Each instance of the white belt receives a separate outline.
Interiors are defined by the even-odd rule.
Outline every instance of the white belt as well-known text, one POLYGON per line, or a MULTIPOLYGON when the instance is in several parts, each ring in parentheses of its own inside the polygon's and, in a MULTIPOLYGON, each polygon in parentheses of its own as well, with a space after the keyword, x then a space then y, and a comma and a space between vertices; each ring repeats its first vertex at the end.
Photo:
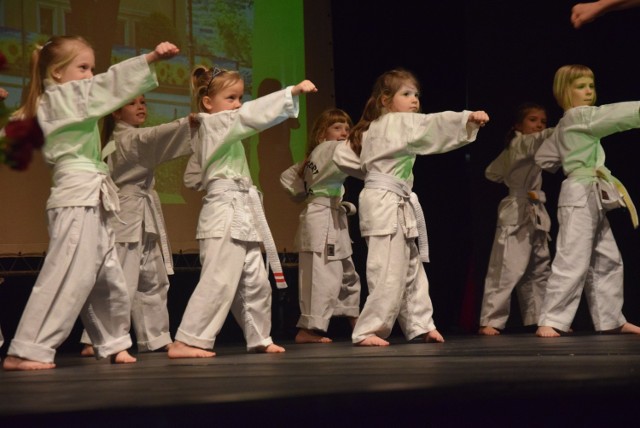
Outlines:
POLYGON ((59 171, 63 171, 67 170, 74 171, 85 171, 94 172, 102 177, 100 199, 105 211, 112 212, 121 223, 122 221, 116 214, 120 209, 119 200, 117 194, 118 189, 109 174, 108 166, 103 161, 95 162, 88 159, 74 158, 68 158, 59 160, 54 166, 54 175, 59 171))
POLYGON ((341 198, 339 197, 317 196, 313 196, 307 199, 307 204, 316 204, 331 208, 336 210, 340 209, 341 198))
POLYGON ((550 221, 547 214, 543 210, 543 205, 546 201, 546 196, 543 190, 528 190, 520 188, 509 188, 509 196, 520 199, 525 199, 529 202, 530 212, 529 212, 531 221, 535 228, 547 232, 550 226, 550 221))
MULTIPOLYGON (((626 207, 629 212, 634 229, 638 227, 640 223, 637 211, 633 202, 627 190, 620 180, 613 176, 608 168, 602 166, 596 169, 594 168, 579 168, 569 173, 569 177, 594 177, 596 182, 599 180, 603 180, 612 185, 619 194, 622 201, 622 205, 626 207)), ((598 203, 602 209, 602 204, 600 190, 598 190, 598 203)))
POLYGON ((315 204, 330 208, 331 216, 331 220, 334 226, 328 230, 327 239, 327 244, 332 245, 336 245, 337 237, 335 231, 340 228, 339 214, 343 212, 341 204, 341 197, 314 196, 314 197, 309 198, 307 204, 315 204))
POLYGON ((509 188, 509 195, 513 197, 520 198, 524 198, 529 199, 529 201, 533 202, 546 203, 546 196, 543 190, 530 190, 515 188, 509 188))
MULTIPOLYGON (((263 243, 267 258, 268 267, 270 266, 275 278, 277 288, 282 289, 287 287, 275 244, 267 222, 259 193, 256 187, 247 179, 243 178, 238 180, 228 179, 216 179, 210 182, 207 186, 207 192, 222 191, 235 191, 247 193, 249 202, 258 233, 263 243)), ((235 216, 241 214, 235 210, 234 213, 234 222, 239 220, 235 216)))
POLYGON ((143 189, 136 185, 123 185, 119 191, 119 195, 128 195, 147 199, 145 200, 152 214, 153 219, 159 237, 159 241, 166 270, 169 275, 174 274, 172 255, 169 243, 161 207, 161 202, 156 191, 143 189))
POLYGON ((385 190, 393 193, 408 201, 414 212, 416 218, 418 234, 418 244, 421 262, 429 262, 429 250, 426 223, 423 211, 416 194, 412 192, 408 185, 402 180, 390 175, 376 172, 368 172, 365 179, 365 188, 385 190))
POLYGON ((117 187, 109 175, 105 175, 102 181, 101 186, 101 199, 103 206, 106 211, 112 211, 117 218, 117 212, 119 212, 120 208, 119 200, 117 192, 119 191, 117 187))

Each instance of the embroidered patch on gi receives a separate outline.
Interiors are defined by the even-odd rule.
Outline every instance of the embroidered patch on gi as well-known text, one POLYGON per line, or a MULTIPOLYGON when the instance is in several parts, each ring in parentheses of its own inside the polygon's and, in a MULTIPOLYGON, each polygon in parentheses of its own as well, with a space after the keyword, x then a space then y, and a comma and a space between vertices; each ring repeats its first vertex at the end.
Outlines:
POLYGON ((335 245, 333 244, 327 244, 327 255, 330 256, 335 256, 335 245))

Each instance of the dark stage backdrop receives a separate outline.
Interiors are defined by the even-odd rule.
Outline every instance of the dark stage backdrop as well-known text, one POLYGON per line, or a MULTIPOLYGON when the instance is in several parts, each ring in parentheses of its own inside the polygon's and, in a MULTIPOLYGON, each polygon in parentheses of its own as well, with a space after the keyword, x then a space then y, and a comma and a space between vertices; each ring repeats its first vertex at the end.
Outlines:
MULTIPOLYGON (((442 329, 472 331, 476 328, 483 283, 494 233, 498 204, 507 188, 484 179, 484 169, 500 152, 515 106, 524 101, 534 101, 547 106, 550 126, 555 125, 562 114, 552 95, 552 81, 556 69, 564 64, 581 63, 594 69, 599 104, 640 99, 640 64, 636 48, 640 42, 640 9, 612 12, 576 31, 570 24, 570 11, 576 1, 556 0, 527 1, 521 0, 418 0, 368 3, 334 0, 332 4, 336 102, 357 121, 376 77, 388 69, 402 67, 412 70, 422 83, 422 107, 424 112, 472 110, 486 110, 492 121, 480 131, 477 141, 467 147, 447 154, 419 157, 414 168, 415 179, 414 190, 419 196, 425 212, 429 236, 431 263, 426 265, 437 324, 442 329)), ((630 322, 640 323, 640 269, 637 260, 640 253, 639 231, 634 231, 625 212, 617 210, 608 215, 625 263, 625 313, 630 322)), ((640 204, 640 179, 637 165, 640 152, 640 131, 634 130, 603 139, 608 168, 624 183, 636 201, 640 204)), ((556 203, 562 176, 544 173, 544 188, 548 196, 547 206, 554 224, 552 238, 556 235, 556 203)), ((352 225, 359 271, 364 274, 366 249, 356 226, 352 225)), ((592 328, 589 319, 581 306, 574 328, 592 328)), ((356 201, 360 183, 350 182, 349 198, 356 201)), ((511 324, 517 325, 519 313, 512 311, 511 324)))

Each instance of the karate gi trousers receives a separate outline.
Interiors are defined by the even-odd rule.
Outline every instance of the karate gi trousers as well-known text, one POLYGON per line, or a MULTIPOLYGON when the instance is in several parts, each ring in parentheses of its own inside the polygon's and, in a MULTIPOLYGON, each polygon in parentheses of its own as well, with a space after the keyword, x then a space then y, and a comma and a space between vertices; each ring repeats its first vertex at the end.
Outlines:
POLYGON ((223 325, 230 310, 243 331, 247 344, 247 350, 252 351, 259 347, 265 347, 273 343, 270 336, 272 295, 271 288, 259 243, 236 240, 230 237, 231 229, 227 228, 225 237, 200 239, 200 255, 202 267, 200 279, 189 301, 175 339, 188 345, 204 349, 213 349, 215 340, 223 325))
POLYGON ((575 316, 584 289, 589 310, 596 331, 611 330, 622 326, 627 321, 622 314, 623 296, 623 262, 606 216, 606 211, 602 208, 595 183, 594 183, 584 206, 562 206, 558 208, 559 229, 557 243, 557 248, 542 307, 538 325, 552 327, 562 331, 568 331, 575 316))
MULTIPOLYGON (((164 262, 163 256, 157 240, 152 235, 145 233, 142 242, 124 243, 116 243, 116 250, 123 270, 131 305, 131 323, 135 332, 138 352, 145 352, 154 351, 172 343, 169 328, 169 315, 167 307, 167 298, 169 286, 169 281, 164 262)), ((92 344, 85 330, 81 339, 81 343, 92 344)))
POLYGON ((299 300, 301 311, 301 315, 296 326, 300 328, 326 332, 332 316, 343 316, 355 318, 359 316, 360 294, 360 280, 355 268, 351 257, 340 259, 331 259, 326 250, 322 252, 299 252, 299 300))
POLYGON ((8 351, 9 355, 40 362, 53 363, 55 351, 69 335, 79 314, 93 344, 97 358, 103 358, 131 347, 131 339, 129 335, 130 319, 130 305, 124 277, 115 249, 114 234, 107 222, 107 214, 100 205, 95 207, 72 207, 54 208, 47 210, 50 240, 48 252, 23 314, 15 336, 8 351))
POLYGON ((404 222, 403 216, 399 212, 397 231, 391 235, 371 236, 366 238, 368 246, 367 273, 367 280, 369 295, 352 334, 352 343, 358 343, 370 336, 376 335, 384 339, 390 335, 396 318, 407 340, 429 332, 436 328, 432 318, 433 308, 429 293, 429 285, 426 273, 414 238, 406 238, 401 226, 404 222))
POLYGON ((505 328, 510 312, 512 290, 516 289, 524 325, 532 325, 537 323, 550 269, 550 257, 548 245, 548 235, 545 231, 536 229, 531 222, 518 225, 506 225, 497 227, 486 279, 480 319, 480 326, 489 326, 499 329, 505 328))

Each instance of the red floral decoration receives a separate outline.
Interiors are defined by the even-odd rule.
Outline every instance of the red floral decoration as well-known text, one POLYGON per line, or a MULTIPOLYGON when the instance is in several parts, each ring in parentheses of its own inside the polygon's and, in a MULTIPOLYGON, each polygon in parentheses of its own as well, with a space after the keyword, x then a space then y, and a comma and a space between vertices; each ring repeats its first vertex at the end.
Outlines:
POLYGON ((35 117, 29 119, 9 121, 5 127, 5 138, 7 143, 4 148, 5 162, 12 168, 18 170, 26 170, 32 159, 32 153, 35 149, 39 149, 43 146, 45 141, 43 133, 35 117))
MULTIPOLYGON (((4 135, 0 134, 0 164, 5 164, 16 170, 26 170, 32 159, 33 151, 42 147, 45 141, 43 133, 35 117, 27 119, 9 120, 11 112, 5 106, 3 101, 0 101, 0 126, 4 125, 4 135)), ((4 55, 0 52, 0 70, 4 69, 7 61, 4 55)))

